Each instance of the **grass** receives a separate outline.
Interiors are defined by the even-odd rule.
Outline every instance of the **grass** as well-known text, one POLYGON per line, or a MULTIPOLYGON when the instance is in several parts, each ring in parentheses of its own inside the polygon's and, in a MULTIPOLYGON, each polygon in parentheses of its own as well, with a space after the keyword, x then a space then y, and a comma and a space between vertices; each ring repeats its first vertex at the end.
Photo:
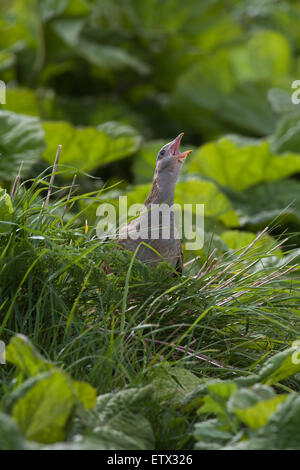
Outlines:
MULTIPOLYGON (((53 173, 49 170, 35 179, 14 185, 13 195, 14 217, 10 232, 1 236, 0 274, 0 337, 6 344, 15 333, 26 334, 43 355, 71 374, 74 379, 83 380, 94 386, 99 394, 145 385, 167 364, 177 364, 201 378, 213 377, 228 379, 251 374, 270 356, 285 349, 300 336, 299 305, 299 269, 292 251, 280 259, 273 256, 280 244, 278 240, 272 250, 256 249, 256 241, 240 252, 220 256, 214 251, 208 259, 201 258, 187 264, 182 277, 176 277, 165 263, 155 269, 145 266, 128 253, 113 250, 113 242, 96 239, 94 227, 86 228, 84 212, 77 209, 80 199, 101 199, 101 193, 76 195, 75 180, 70 187, 61 188, 54 186, 53 173), (114 269, 109 276, 99 267, 104 260, 114 269)), ((158 403, 156 408, 149 412, 154 428, 158 448, 178 448, 191 445, 188 427, 184 426, 176 439, 162 423, 161 416, 169 413, 173 420, 175 411, 158 403)), ((13 386, 14 367, 8 366, 0 369, 2 397, 8 394, 13 386)), ((298 381, 291 379, 284 385, 298 392, 298 381)), ((195 416, 188 421, 189 425, 195 420, 195 416)))

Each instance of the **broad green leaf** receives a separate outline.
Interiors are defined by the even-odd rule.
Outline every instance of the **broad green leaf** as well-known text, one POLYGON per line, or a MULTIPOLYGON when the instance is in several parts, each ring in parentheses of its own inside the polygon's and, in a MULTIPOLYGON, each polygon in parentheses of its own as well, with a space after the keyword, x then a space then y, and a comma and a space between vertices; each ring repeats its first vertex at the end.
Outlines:
POLYGON ((194 374, 188 370, 182 367, 168 365, 166 364, 158 369, 158 371, 153 373, 153 377, 151 382, 155 389, 155 393, 154 396, 161 401, 166 400, 174 405, 178 405, 185 400, 186 396, 190 394, 195 388, 201 384, 201 380, 194 374))
POLYGON ((291 98, 291 93, 287 93, 289 92, 277 88, 273 88, 269 90, 268 95, 269 102, 270 102, 272 107, 275 112, 280 113, 295 112, 295 105, 292 103, 291 98))
POLYGON ((26 439, 44 443, 55 443, 53 442, 64 440, 66 425, 76 401, 76 396, 67 375, 60 371, 55 369, 47 373, 47 376, 37 383, 27 392, 25 396, 19 399, 13 407, 12 415, 19 425, 26 438, 26 439))
POLYGON ((97 130, 105 133, 110 137, 113 139, 117 139, 122 137, 126 138, 130 137, 137 138, 137 134, 135 129, 133 127, 114 121, 108 121, 97 126, 97 130))
POLYGON ((84 21, 80 18, 64 18, 62 19, 58 19, 51 23, 51 27, 64 42, 70 46, 75 47, 79 40, 80 34, 84 26, 84 21))
POLYGON ((271 416, 277 409, 279 404, 286 400, 288 396, 286 393, 282 395, 278 395, 267 400, 263 400, 259 402, 255 405, 251 407, 243 409, 235 409, 233 410, 239 419, 245 424, 255 430, 260 428, 265 425, 271 416))
POLYGON ((276 127, 275 131, 272 136, 271 139, 272 150, 277 153, 290 152, 299 152, 300 140, 299 134, 300 128, 300 114, 299 111, 296 115, 288 115, 281 118, 276 127))
POLYGON ((26 444, 20 432, 20 430, 15 420, 8 415, 0 412, 0 450, 23 450, 27 448, 26 444))
POLYGON ((213 450, 217 450, 225 443, 233 437, 231 433, 226 430, 222 429, 221 423, 216 419, 211 419, 201 422, 195 424, 194 431, 194 436, 197 442, 194 449, 213 450))
POLYGON ((203 57, 186 70, 180 74, 172 96, 170 113, 179 113, 188 108, 189 112, 184 114, 185 121, 196 131, 200 129, 209 134, 231 129, 236 130, 242 130, 246 133, 254 133, 258 135, 267 135, 272 132, 276 119, 267 100, 267 89, 270 85, 276 86, 278 82, 278 76, 286 76, 289 72, 291 61, 291 55, 289 43, 283 35, 273 31, 255 31, 248 40, 238 41, 233 45, 226 45, 217 49, 214 53, 203 57))
POLYGON ((227 195, 239 214, 241 225, 249 224, 252 226, 265 226, 275 220, 287 225, 291 223, 296 224, 300 224, 300 185, 299 181, 291 179, 283 179, 275 182, 263 183, 253 186, 241 192, 232 192, 227 195))
POLYGON ((6 360, 11 363, 15 365, 24 376, 33 376, 38 374, 42 372, 48 371, 54 367, 53 364, 45 360, 39 353, 32 344, 24 335, 18 334, 13 337, 8 345, 6 349, 6 360))
POLYGON ((26 175, 33 164, 38 161, 45 147, 44 138, 44 132, 38 118, 26 116, 21 114, 17 114, 7 111, 0 111, 0 179, 5 180, 14 178, 17 174, 21 163, 23 161, 22 176, 26 175))
POLYGON ((96 391, 92 386, 85 382, 73 381, 72 384, 74 388, 79 401, 83 404, 84 408, 88 410, 89 409, 93 408, 96 402, 96 391))
POLYGON ((149 65, 145 63, 122 48, 104 44, 99 44, 86 39, 80 39, 80 40, 76 47, 77 52, 90 63, 99 67, 110 70, 117 71, 127 68, 131 68, 142 75, 147 75, 150 71, 149 65))
POLYGON ((90 12, 91 6, 86 0, 71 0, 73 1, 69 2, 67 7, 64 13, 67 16, 73 16, 71 17, 78 16, 84 16, 90 12))
POLYGON ((10 197, 7 193, 6 190, 0 187, 0 233, 4 233, 9 232, 12 226, 9 224, 12 220, 13 208, 12 203, 10 197))
POLYGON ((264 383, 269 384, 267 385, 275 384, 283 380, 300 372, 300 361, 299 346, 296 345, 286 350, 275 354, 272 358, 268 359, 261 369, 259 373, 259 380, 264 383))
POLYGON ((208 393, 204 398, 204 402, 203 406, 199 409, 199 413, 212 413, 217 415, 223 420, 228 421, 227 414, 227 402, 230 396, 237 391, 237 385, 232 382, 221 381, 215 380, 217 381, 210 382, 206 385, 208 393))
POLYGON ((125 48, 118 47, 111 45, 103 44, 87 39, 81 35, 84 25, 84 21, 81 19, 65 18, 55 21, 52 25, 52 27, 60 38, 67 44, 73 48, 75 53, 88 61, 89 63, 104 69, 118 71, 128 67, 143 75, 148 74, 150 70, 149 66, 138 58, 126 51, 125 48))
POLYGON ((10 414, 14 405, 16 404, 19 399, 23 398, 27 394, 30 389, 43 379, 49 377, 49 371, 43 372, 29 378, 23 382, 19 385, 11 392, 5 396, 3 404, 3 411, 10 414))
POLYGON ((275 449, 300 449, 300 434, 299 430, 300 414, 300 398, 298 394, 291 393, 281 405, 279 405, 277 410, 270 418, 266 426, 259 431, 259 437, 262 436, 269 440, 269 444, 275 449))
MULTIPOLYGON (((229 230, 223 232, 220 236, 221 240, 225 242, 229 249, 234 250, 240 252, 252 243, 257 236, 258 235, 250 232, 239 231, 235 230, 229 230)), ((275 246, 275 240, 269 235, 265 234, 255 245, 251 251, 252 253, 254 252, 257 254, 261 253, 264 254, 270 249, 275 246)), ((281 251, 277 249, 274 253, 281 256, 281 251)))
POLYGON ((45 133, 47 148, 43 156, 48 163, 52 164, 55 157, 58 145, 62 144, 62 150, 59 163, 70 165, 83 171, 90 171, 107 164, 125 157, 135 152, 139 146, 140 140, 139 136, 133 134, 132 130, 125 132, 123 125, 118 135, 116 132, 116 126, 114 126, 115 136, 113 137, 105 130, 98 130, 93 127, 77 128, 66 122, 43 122, 45 133))
POLYGON ((34 30, 32 22, 34 15, 33 9, 28 9, 28 0, 19 0, 15 2, 14 9, 10 11, 4 16, 1 15, 0 24, 1 31, 2 33, 0 39, 0 47, 4 49, 7 48, 16 48, 17 45, 20 50, 25 49, 25 45, 35 45, 34 30), (29 27, 31 22, 31 28, 29 27))
MULTIPOLYGON (((135 114, 126 104, 119 99, 117 100, 112 97, 99 95, 97 99, 88 96, 84 97, 69 97, 57 95, 52 96, 50 93, 43 96, 43 114, 47 120, 56 121, 68 121, 76 126, 97 126, 103 124, 110 123, 108 127, 112 127, 113 123, 119 134, 123 125, 128 125, 128 133, 134 133, 130 126, 138 127, 141 123, 140 116, 135 114)), ((47 80, 57 74, 63 73, 63 69, 58 65, 53 65, 43 70, 43 80, 47 80)))
POLYGON ((234 445, 227 445, 224 450, 300 450, 300 433, 299 429, 300 415, 300 398, 298 394, 291 393, 282 403, 278 404, 277 410, 271 416, 267 422, 267 424, 259 429, 255 434, 251 434, 248 440, 244 440, 234 445))
POLYGON ((140 412, 141 408, 151 397, 154 389, 150 386, 139 389, 133 389, 123 390, 119 392, 102 395, 98 397, 96 406, 90 413, 89 429, 93 430, 89 433, 91 437, 98 440, 98 448, 102 450, 145 450, 154 448, 154 437, 152 428, 149 422, 140 412))
POLYGON ((273 388, 260 384, 256 384, 250 388, 243 388, 237 391, 229 400, 227 406, 229 411, 235 413, 242 422, 253 429, 257 429, 265 425, 270 417, 276 410, 279 404, 286 399, 288 395, 275 395, 273 388))
POLYGON ((96 392, 94 388, 85 382, 73 381, 68 374, 60 370, 51 363, 44 360, 28 339, 22 335, 16 335, 11 340, 7 348, 6 355, 7 361, 13 363, 24 376, 30 377, 13 391, 4 401, 4 410, 11 411, 24 433, 27 439, 45 443, 51 443, 64 439, 66 424, 75 405, 81 403, 86 410, 91 409, 96 403, 96 392))
POLYGON ((39 101, 35 92, 26 88, 17 87, 13 88, 8 87, 6 90, 6 104, 2 105, 2 109, 16 113, 20 113, 33 116, 40 116, 40 111, 39 101))
POLYGON ((53 18, 62 14, 67 7, 70 2, 70 0, 43 0, 39 2, 39 8, 42 21, 44 22, 48 21, 53 18))
POLYGON ((230 249, 235 250, 240 250, 246 247, 255 239, 256 235, 252 233, 248 232, 236 231, 230 230, 232 231, 226 231, 221 234, 220 237, 226 244, 230 249))
POLYGON ((204 204, 204 213, 205 217, 212 217, 223 223, 224 225, 233 227, 239 225, 238 217, 226 196, 218 190, 217 186, 214 183, 194 178, 189 178, 191 179, 177 183, 175 191, 175 203, 186 204, 204 204))
POLYGON ((270 387, 259 383, 255 383, 252 387, 245 388, 245 387, 242 383, 242 388, 236 391, 230 398, 227 405, 229 411, 234 411, 237 409, 246 409, 252 407, 257 404, 261 401, 264 401, 275 397, 275 391, 270 387))
POLYGON ((200 148, 198 152, 195 152, 189 170, 192 173, 199 173, 213 179, 220 184, 238 191, 244 190, 248 187, 258 183, 276 180, 291 175, 300 171, 300 154, 287 153, 283 155, 272 155, 270 148, 270 143, 264 140, 248 139, 245 140, 231 136, 222 138, 217 141, 206 144, 200 148))

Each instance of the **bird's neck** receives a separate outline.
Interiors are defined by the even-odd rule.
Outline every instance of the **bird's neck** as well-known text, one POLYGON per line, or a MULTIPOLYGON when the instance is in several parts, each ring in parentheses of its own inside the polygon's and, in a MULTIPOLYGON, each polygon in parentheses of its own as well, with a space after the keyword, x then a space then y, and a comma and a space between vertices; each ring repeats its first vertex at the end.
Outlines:
POLYGON ((162 180, 159 176, 154 176, 151 189, 147 199, 144 206, 148 206, 151 204, 167 204, 171 207, 174 203, 174 196, 176 181, 176 179, 171 178, 162 180))

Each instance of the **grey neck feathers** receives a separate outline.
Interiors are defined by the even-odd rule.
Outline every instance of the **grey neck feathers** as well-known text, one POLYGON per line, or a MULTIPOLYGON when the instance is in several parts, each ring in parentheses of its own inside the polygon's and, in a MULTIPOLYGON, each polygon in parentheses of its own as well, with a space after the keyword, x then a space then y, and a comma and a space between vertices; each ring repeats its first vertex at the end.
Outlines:
POLYGON ((170 206, 174 205, 174 196, 176 181, 178 175, 170 172, 164 172, 158 173, 156 172, 153 179, 151 190, 145 203, 145 206, 149 206, 151 204, 162 204, 164 203, 170 206))

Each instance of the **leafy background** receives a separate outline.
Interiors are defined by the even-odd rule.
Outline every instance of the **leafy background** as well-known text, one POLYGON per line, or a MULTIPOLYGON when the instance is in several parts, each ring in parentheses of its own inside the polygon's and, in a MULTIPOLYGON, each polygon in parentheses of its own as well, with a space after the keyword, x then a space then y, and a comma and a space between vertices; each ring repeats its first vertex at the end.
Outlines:
MULTIPOLYGON (((275 234, 299 230, 299 180, 296 176, 300 173, 299 142, 299 108, 291 103, 292 84, 299 72, 299 3, 268 0, 261 2, 212 1, 202 2, 191 0, 184 5, 178 0, 166 1, 150 0, 146 2, 117 0, 111 1, 66 0, 18 1, 1 3, 0 78, 7 83, 7 104, 2 106, 0 117, 1 147, 0 175, 4 187, 18 173, 19 163, 23 161, 22 177, 27 177, 53 163, 58 143, 63 146, 60 164, 70 166, 63 175, 66 180, 81 171, 77 181, 82 191, 96 189, 105 183, 119 181, 119 188, 126 191, 126 186, 146 184, 152 181, 156 153, 162 144, 171 139, 181 131, 185 132, 184 144, 195 148, 181 178, 188 181, 189 194, 180 191, 180 202, 206 202, 209 231, 219 235, 229 227, 236 230, 254 232, 264 225, 273 223, 275 234), (209 210, 215 199, 222 200, 219 215, 209 210), (88 172, 99 178, 92 180, 83 175, 88 172), (213 223, 221 218, 221 225, 213 223)), ((143 202, 144 191, 137 190, 134 194, 135 202, 143 202)), ((94 223, 95 209, 89 212, 89 220, 94 223)), ((299 237, 294 236, 293 243, 299 244, 299 237)))
POLYGON ((300 196, 300 106, 291 104, 292 82, 300 76, 300 1, 169 0, 3 0, 0 6, 0 79, 7 84, 6 101, 0 108, 0 134, 1 300, 1 333, 10 345, 7 356, 11 365, 1 375, 2 395, 0 422, 0 448, 28 448, 46 444, 60 448, 266 448, 299 448, 299 369, 291 365, 291 343, 299 337, 299 301, 290 277, 285 284, 275 285, 274 277, 260 278, 267 269, 280 269, 299 256, 300 196), (185 260, 199 254, 201 261, 189 268, 179 289, 163 270, 153 272, 142 266, 133 267, 125 257, 117 260, 120 278, 112 280, 95 270, 108 255, 106 247, 98 249, 93 239, 98 201, 116 201, 119 194, 126 194, 132 202, 144 202, 152 179, 156 155, 161 146, 183 131, 185 148, 193 148, 176 189, 177 203, 205 203, 205 246, 199 253, 185 253, 185 260), (223 263, 201 274, 211 287, 199 290, 199 281, 187 277, 198 272, 216 247, 223 263), (59 143, 62 149, 48 214, 43 213, 49 177, 59 143), (271 231, 259 240, 256 256, 239 258, 239 254, 267 224, 271 231), (216 376, 213 363, 199 364, 195 350, 222 361, 217 382, 205 380, 216 376), (71 206, 61 221, 67 193, 75 173, 77 178, 71 206), (23 184, 12 205, 9 195, 19 170, 23 184), (43 359, 30 341, 14 334, 25 333, 48 359, 43 359), (165 349, 176 344, 176 358, 165 349), (132 343, 131 329, 136 327, 136 343, 132 343), (246 265, 251 277, 242 279, 246 265), (275 244, 288 233, 280 248, 275 244), (165 358, 159 368, 157 357, 165 358), (106 336, 99 338, 99 327, 106 336))

